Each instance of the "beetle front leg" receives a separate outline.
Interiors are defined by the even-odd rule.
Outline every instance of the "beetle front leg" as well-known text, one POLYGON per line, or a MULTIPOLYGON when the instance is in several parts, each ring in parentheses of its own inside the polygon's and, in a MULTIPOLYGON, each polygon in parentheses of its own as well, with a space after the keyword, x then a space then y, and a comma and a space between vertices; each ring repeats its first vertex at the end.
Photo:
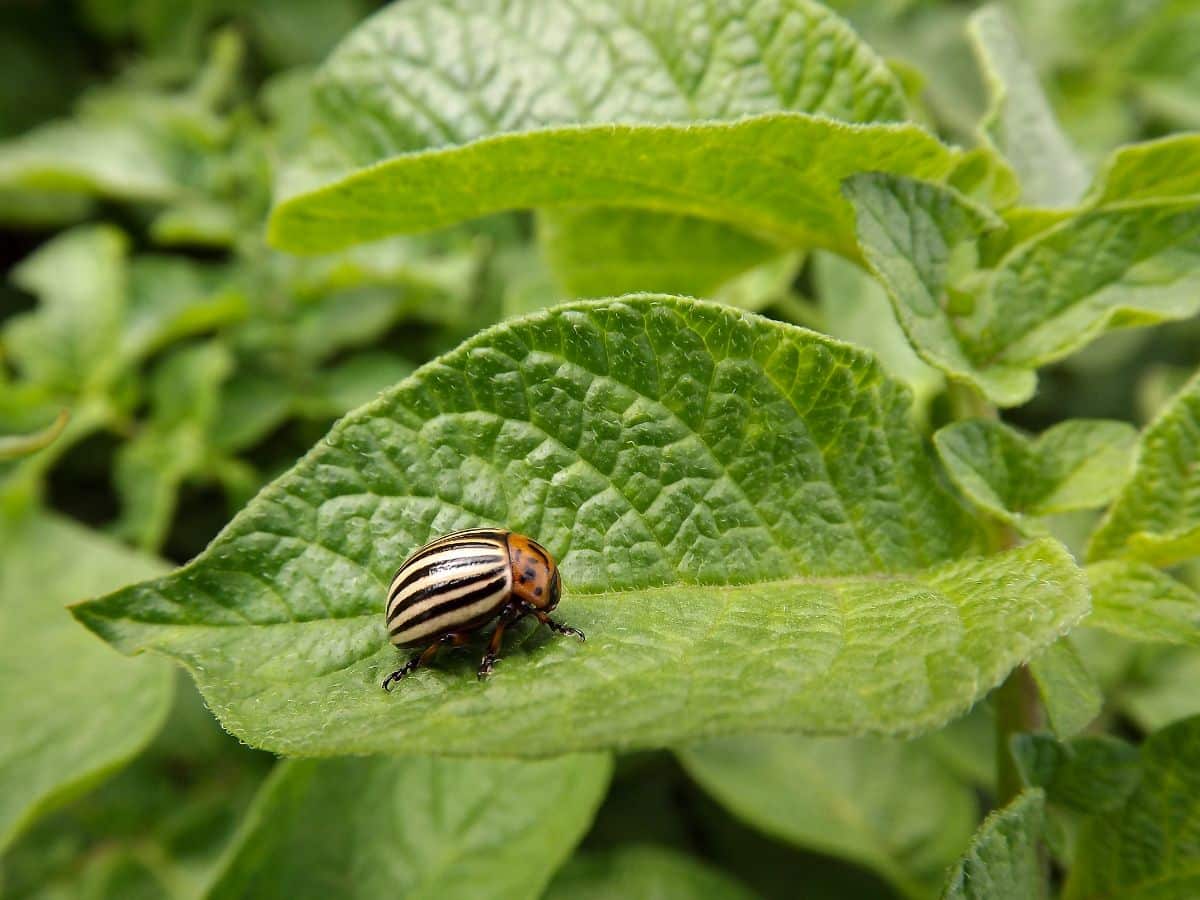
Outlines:
POLYGON ((550 618, 549 614, 527 602, 523 604, 524 613, 535 616, 541 624, 545 625, 556 633, 563 635, 572 635, 577 637, 582 641, 586 641, 586 636, 580 629, 557 622, 550 618))

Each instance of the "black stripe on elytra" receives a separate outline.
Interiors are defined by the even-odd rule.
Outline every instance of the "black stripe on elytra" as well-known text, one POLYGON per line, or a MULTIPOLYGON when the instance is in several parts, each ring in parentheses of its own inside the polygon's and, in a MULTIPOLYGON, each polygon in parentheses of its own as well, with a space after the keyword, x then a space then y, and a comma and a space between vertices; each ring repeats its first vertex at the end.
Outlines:
POLYGON ((468 606, 502 589, 506 584, 507 578, 502 576, 475 590, 432 607, 413 617, 395 625, 389 629, 389 635, 394 636, 400 632, 452 613, 457 609, 468 606))
POLYGON ((505 553, 505 544, 488 541, 464 541, 448 542, 444 543, 438 542, 423 547, 406 559, 393 576, 393 580, 403 570, 432 554, 461 547, 466 548, 490 548, 505 553))
POLYGON ((393 617, 406 609, 430 599, 436 599, 439 595, 463 588, 468 588, 478 583, 498 578, 504 579, 506 566, 502 564, 485 571, 457 577, 445 580, 440 580, 417 591, 397 604, 400 608, 393 613, 393 617))
MULTIPOLYGON (((389 604, 404 590, 412 584, 419 580, 435 573, 448 573, 466 566, 490 562, 497 564, 503 564, 507 560, 494 554, 468 556, 432 563, 416 569, 405 576, 403 580, 390 591, 388 598, 389 604)), ((403 567, 397 574, 398 577, 404 571, 403 567)))

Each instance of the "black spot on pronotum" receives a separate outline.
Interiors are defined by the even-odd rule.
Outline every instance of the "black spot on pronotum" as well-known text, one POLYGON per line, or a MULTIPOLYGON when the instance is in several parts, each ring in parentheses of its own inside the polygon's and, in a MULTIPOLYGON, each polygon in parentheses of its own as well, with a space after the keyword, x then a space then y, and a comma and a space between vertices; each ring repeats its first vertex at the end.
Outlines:
POLYGON ((535 596, 542 596, 543 592, 543 588, 539 586, 535 588, 534 592, 535 596))

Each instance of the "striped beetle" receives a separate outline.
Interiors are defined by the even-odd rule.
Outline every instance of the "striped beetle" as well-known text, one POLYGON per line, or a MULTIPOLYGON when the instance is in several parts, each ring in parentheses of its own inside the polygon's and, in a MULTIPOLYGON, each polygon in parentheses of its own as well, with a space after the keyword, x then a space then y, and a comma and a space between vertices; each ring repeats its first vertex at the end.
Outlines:
POLYGON ((477 528, 451 533, 422 546, 407 558, 392 579, 385 609, 386 622, 391 643, 399 648, 424 647, 382 682, 385 690, 418 668, 429 663, 443 645, 459 646, 493 620, 498 620, 477 673, 480 680, 490 676, 499 653, 505 629, 528 614, 557 633, 586 639, 582 631, 555 621, 549 617, 561 598, 561 578, 555 561, 541 545, 525 536, 501 529, 477 528))

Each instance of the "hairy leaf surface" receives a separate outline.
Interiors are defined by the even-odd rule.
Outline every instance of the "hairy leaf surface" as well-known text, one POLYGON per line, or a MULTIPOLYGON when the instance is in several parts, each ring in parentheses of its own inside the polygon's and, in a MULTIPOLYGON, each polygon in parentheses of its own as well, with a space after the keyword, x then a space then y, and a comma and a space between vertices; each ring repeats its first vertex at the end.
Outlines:
POLYGON ((1132 451, 1138 432, 1126 423, 1097 420, 1072 420, 1058 424, 1032 439, 1010 426, 994 420, 971 420, 952 423, 937 432, 933 440, 953 482, 981 509, 1028 532, 1042 533, 1046 530, 1034 519, 1057 513, 1103 506, 1112 500, 1128 476, 1132 451))
POLYGON ((990 95, 990 106, 981 125, 981 131, 1012 165, 1020 181, 1022 202, 1031 206, 1068 206, 1078 201, 1088 186, 1088 173, 1059 125, 1039 83, 1035 68, 1022 49, 1014 24, 1000 6, 988 6, 973 15, 968 24, 968 34, 981 67, 990 95))
POLYGON ((1044 795, 1039 789, 1032 789, 1024 792, 1007 806, 989 816, 977 832, 961 861, 950 872, 942 896, 944 900, 1029 900, 1040 896, 1042 880, 1037 848, 1044 821, 1044 795))
MULTIPOLYGON (((1199 310, 1200 197, 1162 193, 1137 202, 1097 201, 1010 248, 993 269, 981 270, 981 238, 1000 227, 995 217, 951 189, 882 173, 852 177, 845 188, 855 207, 858 237, 864 257, 888 290, 902 325, 920 355, 953 378, 974 384, 998 404, 1012 406, 1030 399, 1036 383, 1034 369, 1073 353, 1106 331, 1185 318, 1199 310)), ((1180 186, 1170 180, 1157 186, 1160 193, 1180 186)), ((1107 181, 1096 192, 1106 197, 1107 181)))
POLYGON ((126 651, 156 649, 186 664, 225 726, 252 744, 296 754, 415 752, 552 754, 572 749, 671 745, 706 735, 779 728, 817 733, 911 732, 946 722, 1077 621, 1089 607, 1080 574, 1059 544, 1043 540, 1001 555, 974 558, 979 534, 968 515, 941 484, 919 435, 908 422, 909 394, 863 352, 819 335, 711 304, 649 296, 564 306, 486 331, 341 421, 295 468, 268 487, 197 560, 175 574, 75 608, 81 620, 126 651), (442 532, 490 523, 533 535, 560 559, 566 590, 560 616, 589 633, 587 644, 539 636, 511 650, 488 684, 475 683, 465 653, 407 680, 390 696, 378 688, 399 657, 386 641, 382 610, 389 577, 411 550, 442 532))
MULTIPOLYGON (((342 43, 323 69, 317 89, 323 123, 301 159, 288 170, 271 224, 272 240, 284 249, 311 253, 395 233, 427 230, 501 210, 530 207, 595 206, 626 209, 592 259, 610 251, 609 270, 621 271, 624 251, 639 231, 665 229, 659 240, 672 264, 655 272, 660 279, 680 271, 693 229, 702 237, 714 221, 746 233, 735 244, 759 237, 774 245, 827 247, 854 257, 852 225, 837 183, 852 172, 880 170, 939 180, 949 175, 958 156, 915 126, 878 124, 904 118, 904 94, 891 70, 836 15, 808 0, 662 3, 650 13, 619 0, 563 5, 540 0, 491 0, 482 4, 424 0, 392 7, 368 21, 342 43)), ((598 273, 574 274, 569 248, 552 252, 566 284, 598 273)), ((684 282, 660 280, 655 283, 684 291, 684 282)), ((600 288, 609 292, 627 286, 616 281, 600 288)))
POLYGON ((1094 534, 1088 549, 1089 560, 1100 560, 1112 557, 1125 557, 1164 566, 1180 562, 1200 553, 1200 467, 1195 463, 1200 457, 1200 376, 1194 376, 1144 431, 1138 445, 1134 471, 1094 534))
POLYGON ((1063 896, 1069 900, 1116 898, 1135 900, 1195 896, 1200 887, 1200 718, 1189 718, 1151 735, 1140 750, 1142 776, 1140 782, 1115 812, 1090 819, 1080 835, 1076 858, 1063 896))
POLYGON ((1091 592, 1093 608, 1086 621, 1089 626, 1100 628, 1136 641, 1174 643, 1200 646, 1200 595, 1180 581, 1148 564, 1122 560, 1112 560, 1088 566, 1085 571, 1091 592))
POLYGON ((1012 739, 1013 754, 1023 779, 1027 784, 1044 790, 1048 801, 1088 815, 1110 812, 1118 808, 1137 785, 1140 777, 1138 748, 1118 739, 1106 736, 1083 736, 1063 743, 1043 734, 1017 734, 1012 739))

